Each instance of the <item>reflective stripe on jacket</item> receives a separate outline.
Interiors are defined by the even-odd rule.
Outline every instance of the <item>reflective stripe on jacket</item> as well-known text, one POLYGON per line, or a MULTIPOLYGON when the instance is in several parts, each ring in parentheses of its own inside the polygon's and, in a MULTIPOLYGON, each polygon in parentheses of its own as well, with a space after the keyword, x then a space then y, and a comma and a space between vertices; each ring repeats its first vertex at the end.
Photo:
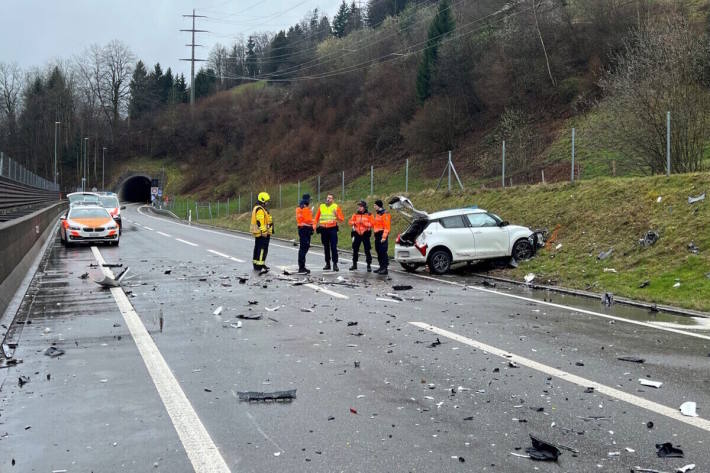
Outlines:
POLYGON ((381 214, 377 213, 374 216, 373 229, 375 233, 379 232, 383 232, 382 239, 387 238, 390 232, 391 228, 391 216, 389 213, 385 213, 381 214))
POLYGON ((315 225, 328 228, 336 227, 338 222, 344 222, 344 217, 340 207, 334 203, 329 206, 325 204, 320 205, 315 218, 315 225))
POLYGON ((314 222, 313 215, 312 211, 310 207, 298 207, 296 210, 296 218, 298 227, 307 226, 312 226, 314 222))
POLYGON ((250 226, 250 232, 256 237, 271 235, 273 232, 273 221, 272 217, 266 209, 259 205, 257 205, 253 208, 250 226))
POLYGON ((369 213, 354 213, 349 220, 349 223, 357 234, 362 235, 366 232, 371 230, 373 226, 373 216, 369 213))

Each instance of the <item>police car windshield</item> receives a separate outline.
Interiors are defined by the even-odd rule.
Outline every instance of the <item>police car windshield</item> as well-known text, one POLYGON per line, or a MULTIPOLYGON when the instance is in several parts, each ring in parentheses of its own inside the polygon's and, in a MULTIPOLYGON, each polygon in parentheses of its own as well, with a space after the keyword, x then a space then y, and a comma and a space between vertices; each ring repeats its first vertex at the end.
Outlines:
POLYGON ((102 217, 110 218, 110 216, 106 210, 101 208, 73 208, 70 212, 69 218, 104 218, 102 217))
POLYGON ((113 196, 103 196, 99 199, 101 200, 101 205, 105 208, 118 208, 119 206, 119 202, 117 198, 113 196))
POLYGON ((70 195, 68 196, 69 200, 70 203, 83 202, 99 202, 99 197, 95 195, 89 194, 78 194, 74 195, 70 195))

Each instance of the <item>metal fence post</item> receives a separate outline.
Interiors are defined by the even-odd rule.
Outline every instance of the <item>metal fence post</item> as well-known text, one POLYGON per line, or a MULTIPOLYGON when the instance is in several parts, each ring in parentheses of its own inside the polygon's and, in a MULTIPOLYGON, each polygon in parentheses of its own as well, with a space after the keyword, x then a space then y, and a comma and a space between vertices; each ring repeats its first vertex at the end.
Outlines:
POLYGON ((253 191, 250 191, 250 208, 254 209, 253 208, 254 206, 253 203, 253 191))
POLYGON ((220 212, 220 202, 218 199, 217 203, 216 218, 219 218, 220 212))
POLYGON ((572 140, 571 161, 571 181, 573 184, 575 176, 574 170, 575 162, 575 128, 572 128, 572 140))
POLYGON ((199 210, 198 203, 199 202, 195 201, 196 219, 196 221, 199 221, 199 210))
POLYGON ((343 170, 342 173, 342 197, 341 201, 344 202, 345 200, 345 174, 343 170))
POLYGON ((669 110, 667 113, 667 141, 666 145, 667 175, 669 178, 671 171, 671 149, 670 145, 671 141, 671 115, 669 110))
POLYGON ((279 184, 279 208, 282 208, 282 186, 283 185, 279 184))
POLYGON ((410 160, 406 159, 405 164, 405 193, 409 192, 408 191, 408 187, 409 169, 409 161, 410 160))
POLYGON ((505 167, 506 147, 506 143, 504 139, 502 142, 502 186, 504 189, 505 185, 505 167))
POLYGON ((297 203, 299 203, 301 198, 301 182, 302 181, 298 180, 297 197, 297 203))
POLYGON ((542 184, 545 184, 545 177, 544 170, 545 169, 541 170, 542 184))
POLYGON ((213 217, 211 209, 211 201, 208 201, 208 206, 209 220, 212 221, 213 217))
POLYGON ((449 193, 452 189, 451 182, 451 150, 449 150, 448 153, 448 161, 447 165, 448 173, 448 189, 449 193))
POLYGON ((229 218, 230 206, 230 198, 227 199, 227 200, 226 217, 229 218))
POLYGON ((320 174, 317 179, 317 199, 319 203, 321 200, 320 193, 321 195, 321 179, 320 174))
POLYGON ((371 165, 371 176, 370 195, 373 196, 374 194, 374 167, 375 166, 371 165))

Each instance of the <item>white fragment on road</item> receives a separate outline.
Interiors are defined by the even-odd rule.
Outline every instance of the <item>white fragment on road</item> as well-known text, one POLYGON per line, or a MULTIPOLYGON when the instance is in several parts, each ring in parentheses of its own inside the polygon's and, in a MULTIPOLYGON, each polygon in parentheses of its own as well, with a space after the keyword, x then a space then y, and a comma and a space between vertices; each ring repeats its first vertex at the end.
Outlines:
POLYGON ((635 450, 631 448, 627 447, 625 447, 625 450, 629 453, 635 453, 635 450))
POLYGON ((641 379, 640 377, 639 382, 641 385, 650 387, 659 388, 661 387, 663 383, 659 381, 655 381, 642 378, 641 379))
POLYGON ((533 273, 529 273, 525 275, 524 279, 527 284, 529 284, 535 279, 536 275, 533 273))
POLYGON ((349 299, 349 297, 345 295, 317 285, 312 283, 308 283, 303 285, 303 286, 311 288, 317 292, 321 292, 323 293, 339 299, 349 299))
POLYGON ((682 467, 680 467, 675 471, 678 473, 685 473, 694 469, 695 469, 696 465, 694 464, 689 464, 682 467))
POLYGON ((381 297, 379 297, 375 299, 377 300, 375 301, 388 302, 395 303, 399 303, 401 302, 393 299, 381 297))
POLYGON ((515 453, 516 452, 510 452, 510 455, 521 458, 525 458, 529 459, 532 458, 528 455, 515 453))
POLYGON ((612 452, 608 452, 608 455, 609 457, 620 456, 620 453, 622 453, 618 451, 614 451, 612 452))
POLYGON ((270 312, 274 312, 279 310, 279 309, 284 306, 281 305, 279 305, 272 308, 266 307, 264 307, 266 311, 270 312))
POLYGON ((697 417, 698 415, 696 411, 697 406, 695 402, 689 401, 688 401, 681 404, 680 409, 681 413, 686 416, 693 417, 697 417))
POLYGON ((449 339, 478 349, 484 352, 516 363, 520 365, 584 388, 593 387, 597 393, 609 396, 645 410, 664 416, 705 431, 710 433, 710 420, 699 417, 687 417, 682 415, 676 407, 665 406, 642 397, 631 394, 559 369, 507 351, 423 322, 409 322, 411 325, 449 339))
POLYGON ((199 246, 198 245, 194 243, 178 238, 175 238, 175 240, 188 245, 195 247, 199 246))
POLYGON ((217 316, 220 315, 223 310, 223 308, 221 305, 214 310, 213 315, 217 316))
POLYGON ((276 457, 280 456, 281 454, 281 452, 274 452, 273 456, 274 455, 276 457))

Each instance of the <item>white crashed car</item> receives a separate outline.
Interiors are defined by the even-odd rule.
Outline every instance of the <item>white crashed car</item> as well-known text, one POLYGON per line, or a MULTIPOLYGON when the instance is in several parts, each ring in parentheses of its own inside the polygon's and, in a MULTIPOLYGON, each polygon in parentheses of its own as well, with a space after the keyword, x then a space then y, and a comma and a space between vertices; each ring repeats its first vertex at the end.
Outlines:
POLYGON ((406 271, 414 271, 419 267, 427 265, 433 274, 443 274, 448 272, 453 264, 457 263, 509 257, 519 261, 531 258, 543 243, 540 235, 526 227, 510 224, 494 214, 476 207, 445 210, 429 214, 414 208, 410 200, 401 196, 392 199, 389 203, 392 209, 400 211, 410 222, 408 228, 397 236, 395 248, 395 259, 406 271))

